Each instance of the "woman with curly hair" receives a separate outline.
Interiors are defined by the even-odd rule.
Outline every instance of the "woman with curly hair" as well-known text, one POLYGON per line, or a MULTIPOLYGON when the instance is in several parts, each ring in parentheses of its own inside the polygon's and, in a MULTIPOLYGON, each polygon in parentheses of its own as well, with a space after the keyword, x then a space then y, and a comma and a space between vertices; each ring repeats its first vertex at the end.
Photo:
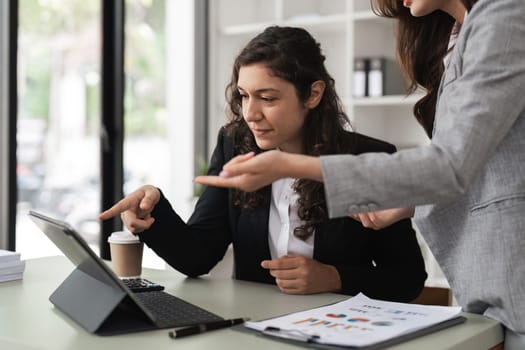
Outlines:
MULTIPOLYGON (((284 178, 254 192, 207 187, 197 203, 193 214, 186 224, 182 221, 158 188, 148 185, 132 193, 101 215, 101 220, 120 214, 126 226, 174 268, 189 276, 197 276, 208 273, 223 257, 229 244, 233 244, 235 266, 234 277, 238 279, 275 284, 285 293, 296 294, 339 292, 352 295, 362 292, 371 297, 388 300, 409 301, 419 295, 426 278, 423 259, 410 219, 402 220, 379 231, 365 228, 353 218, 328 219, 323 183, 311 180, 284 178)), ((226 89, 229 123, 220 130, 216 147, 210 162, 209 175, 218 175, 224 164, 237 155, 256 154, 275 149, 285 152, 317 156, 328 154, 359 154, 369 152, 395 152, 394 146, 379 140, 345 130, 350 125, 336 92, 334 80, 326 70, 320 46, 308 32, 299 28, 272 26, 251 40, 235 59, 231 80, 226 89)))
POLYGON ((465 311, 482 314, 500 321, 505 327, 505 349, 525 349, 525 206, 525 100, 522 95, 525 84, 525 0, 372 0, 373 8, 378 15, 396 19, 398 25, 397 42, 397 56, 413 87, 422 86, 426 95, 415 105, 414 113, 432 140, 428 145, 400 151, 392 155, 369 154, 361 156, 335 155, 315 157, 272 151, 253 157, 236 158, 226 165, 221 177, 206 177, 195 180, 200 183, 252 190, 286 176, 314 179, 324 183, 330 217, 353 215, 366 226, 380 228, 399 219, 412 216, 451 285, 454 296, 465 311), (370 202, 380 211, 365 209, 370 202))

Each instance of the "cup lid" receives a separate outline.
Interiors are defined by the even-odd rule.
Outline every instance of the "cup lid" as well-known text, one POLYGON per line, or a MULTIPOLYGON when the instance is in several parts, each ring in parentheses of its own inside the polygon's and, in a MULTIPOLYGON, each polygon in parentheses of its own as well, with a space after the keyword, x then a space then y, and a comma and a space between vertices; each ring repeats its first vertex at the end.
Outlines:
POLYGON ((108 238, 108 242, 110 243, 127 244, 131 244, 140 243, 140 242, 139 238, 128 231, 116 231, 111 234, 108 238))

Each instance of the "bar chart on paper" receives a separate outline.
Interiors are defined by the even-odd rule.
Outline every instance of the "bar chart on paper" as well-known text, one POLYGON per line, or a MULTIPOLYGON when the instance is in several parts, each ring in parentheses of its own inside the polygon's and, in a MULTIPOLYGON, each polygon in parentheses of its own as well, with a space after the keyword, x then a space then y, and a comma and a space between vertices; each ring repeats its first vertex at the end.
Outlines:
POLYGON ((274 336, 324 344, 360 347, 378 343, 418 331, 448 321, 459 321, 461 307, 428 306, 382 301, 368 298, 363 293, 352 298, 335 304, 256 322, 246 322, 246 327, 274 336), (267 332, 271 329, 271 334, 267 332))

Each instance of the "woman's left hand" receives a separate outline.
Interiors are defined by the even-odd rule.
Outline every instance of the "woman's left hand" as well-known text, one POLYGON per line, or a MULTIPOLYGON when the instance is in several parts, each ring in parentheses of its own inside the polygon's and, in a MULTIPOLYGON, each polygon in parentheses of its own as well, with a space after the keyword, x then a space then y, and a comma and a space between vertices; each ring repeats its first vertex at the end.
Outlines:
POLYGON ((414 213, 414 207, 410 208, 399 208, 389 209, 378 211, 373 212, 361 213, 350 215, 352 218, 360 222, 364 227, 379 230, 386 227, 391 225, 400 220, 413 217, 414 213))
POLYGON ((341 282, 339 274, 337 270, 334 266, 323 264, 315 260, 301 256, 290 255, 275 259, 262 261, 261 266, 270 270, 270 274, 276 279, 276 283, 282 292, 289 294, 308 294, 339 291, 341 288, 341 282))
POLYGON ((308 156, 297 154, 288 153, 276 150, 271 150, 256 155, 252 152, 234 157, 229 162, 224 165, 223 170, 219 176, 199 176, 194 179, 194 182, 205 185, 221 187, 231 187, 240 189, 246 192, 251 192, 256 190, 273 182, 278 179, 286 177, 299 178, 305 178, 318 181, 322 181, 322 175, 320 159, 319 157, 308 156))
POLYGON ((279 159, 283 153, 279 151, 274 150, 260 154, 257 156, 252 152, 234 157, 229 162, 225 164, 219 176, 199 176, 194 179, 195 183, 220 187, 231 187, 240 189, 247 192, 251 192, 269 184, 281 177, 278 173, 279 167, 275 165, 282 163, 279 159))

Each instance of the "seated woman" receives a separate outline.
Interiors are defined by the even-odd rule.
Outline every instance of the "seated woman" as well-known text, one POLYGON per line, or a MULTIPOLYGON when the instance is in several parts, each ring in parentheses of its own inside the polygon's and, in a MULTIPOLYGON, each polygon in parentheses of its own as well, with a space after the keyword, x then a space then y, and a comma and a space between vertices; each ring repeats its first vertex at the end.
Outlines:
MULTIPOLYGON (((208 273, 223 257, 231 242, 234 250, 234 276, 238 279, 275 284, 285 293, 298 294, 337 292, 353 295, 362 292, 369 297, 406 302, 415 298, 422 289, 426 276, 423 259, 410 220, 403 220, 381 230, 367 229, 351 218, 328 219, 323 184, 312 180, 285 178, 255 192, 209 187, 205 188, 187 224, 178 216, 160 190, 150 185, 143 186, 100 215, 102 220, 120 214, 125 225, 172 267, 191 277, 208 273)), ((336 92, 334 80, 326 70, 320 46, 306 30, 288 27, 269 27, 251 40, 235 59, 231 80, 226 89, 230 122, 219 131, 217 144, 210 161, 209 174, 217 175, 225 163, 237 155, 263 152, 271 149, 317 156, 325 154, 359 154, 367 152, 396 152, 395 147, 385 142, 345 130, 349 123, 336 92)))

